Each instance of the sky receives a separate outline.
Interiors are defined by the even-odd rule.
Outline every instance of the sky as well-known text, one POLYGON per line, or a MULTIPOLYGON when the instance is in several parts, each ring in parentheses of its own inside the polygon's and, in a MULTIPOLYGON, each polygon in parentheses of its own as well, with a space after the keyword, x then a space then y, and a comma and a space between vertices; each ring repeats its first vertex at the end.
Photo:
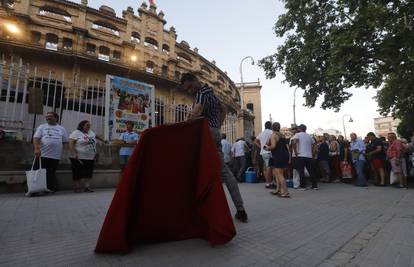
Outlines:
MULTIPOLYGON (((203 1, 185 0, 175 1, 169 0, 155 0, 157 11, 164 10, 166 22, 166 29, 175 26, 178 36, 177 41, 186 40, 192 48, 199 47, 199 53, 209 60, 216 60, 218 68, 228 72, 229 77, 236 83, 240 82, 239 66, 241 59, 247 56, 252 56, 256 61, 275 52, 277 47, 283 43, 283 39, 275 36, 273 28, 278 16, 284 13, 284 8, 282 2, 275 0, 230 0, 226 1, 216 0, 203 1)), ((296 112, 297 124, 304 123, 311 134, 315 128, 329 129, 333 128, 343 132, 343 115, 351 115, 353 122, 349 122, 349 117, 345 116, 346 133, 355 132, 359 135, 364 136, 370 131, 374 131, 374 123, 373 118, 379 117, 377 103, 373 98, 376 94, 375 89, 355 88, 350 91, 354 96, 344 104, 338 113, 331 110, 324 110, 320 108, 320 102, 313 108, 304 107, 303 91, 298 89, 296 95, 296 112)), ((279 72, 276 78, 267 81, 264 71, 256 65, 252 65, 246 60, 243 65, 243 76, 244 82, 255 81, 259 79, 262 86, 262 119, 263 123, 268 119, 270 114, 274 120, 287 127, 293 122, 293 100, 294 88, 285 83, 283 74, 279 72)), ((99 8, 102 4, 114 8, 119 17, 128 6, 133 7, 135 14, 143 1, 131 0, 114 1, 108 0, 89 0, 89 6, 99 8)))

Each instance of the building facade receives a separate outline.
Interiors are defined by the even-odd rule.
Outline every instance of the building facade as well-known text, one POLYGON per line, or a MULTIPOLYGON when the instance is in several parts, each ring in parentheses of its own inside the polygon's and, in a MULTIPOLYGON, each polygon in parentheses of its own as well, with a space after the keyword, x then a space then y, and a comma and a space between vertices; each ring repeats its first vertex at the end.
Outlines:
POLYGON ((339 137, 337 136, 342 135, 342 132, 338 130, 334 129, 326 129, 318 128, 314 131, 314 135, 317 136, 323 136, 325 134, 333 135, 334 136, 339 137))
POLYGON ((199 54, 198 48, 193 48, 185 41, 177 42, 177 33, 174 27, 165 29, 165 14, 153 4, 149 6, 144 2, 135 12, 131 6, 122 12, 122 17, 117 17, 114 10, 107 6, 102 6, 98 9, 90 8, 87 0, 82 0, 80 4, 64 0, 13 0, 0 2, 0 42, 2 83, 0 85, 2 109, 0 115, 3 122, 12 123, 21 123, 26 130, 33 118, 26 118, 27 108, 23 104, 28 101, 31 88, 39 88, 43 93, 44 113, 52 109, 61 113, 66 121, 73 119, 73 111, 78 111, 77 119, 87 117, 97 117, 97 122, 102 123, 105 80, 107 74, 125 77, 155 85, 155 125, 183 120, 191 108, 192 96, 176 88, 182 73, 192 72, 200 77, 201 82, 209 84, 214 88, 214 92, 227 107, 229 117, 234 118, 234 122, 228 122, 223 127, 228 130, 240 129, 241 133, 233 133, 234 136, 244 135, 245 130, 244 123, 253 119, 240 110, 240 94, 238 89, 226 73, 217 67, 215 61, 209 61, 199 54), (7 111, 11 106, 16 110, 11 116, 7 111))
POLYGON ((393 133, 397 133, 397 129, 400 122, 402 122, 398 119, 394 119, 393 117, 382 117, 378 118, 374 118, 374 124, 375 132, 377 136, 386 137, 388 133, 393 132, 393 133))
POLYGON ((259 80, 256 82, 249 82, 243 83, 243 89, 241 84, 237 82, 236 86, 239 90, 243 90, 243 102, 244 106, 243 109, 248 111, 254 118, 253 123, 253 135, 257 135, 261 132, 263 128, 262 121, 261 96, 261 89, 262 87, 259 80))

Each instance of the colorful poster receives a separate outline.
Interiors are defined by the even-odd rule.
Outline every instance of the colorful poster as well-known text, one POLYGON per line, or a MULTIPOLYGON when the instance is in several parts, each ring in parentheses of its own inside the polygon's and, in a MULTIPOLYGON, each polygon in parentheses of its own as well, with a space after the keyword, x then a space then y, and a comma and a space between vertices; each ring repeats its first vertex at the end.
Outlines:
POLYGON ((129 79, 120 77, 107 75, 106 82, 106 109, 105 116, 106 120, 105 131, 105 139, 108 140, 118 139, 120 134, 126 131, 126 122, 130 121, 134 122, 134 131, 139 133, 151 126, 151 124, 154 120, 154 86, 152 85, 129 79))

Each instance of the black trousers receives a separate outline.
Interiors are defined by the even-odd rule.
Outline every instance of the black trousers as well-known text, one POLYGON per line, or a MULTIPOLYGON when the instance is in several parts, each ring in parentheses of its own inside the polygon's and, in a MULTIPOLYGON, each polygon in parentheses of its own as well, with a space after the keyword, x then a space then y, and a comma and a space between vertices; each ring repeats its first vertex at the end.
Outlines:
POLYGON ((93 175, 94 166, 95 160, 79 160, 74 158, 70 158, 72 170, 72 176, 73 180, 87 179, 91 179, 93 175))
POLYGON ((309 173, 312 184, 312 188, 314 188, 318 187, 317 180, 317 178, 314 172, 314 170, 311 158, 301 157, 297 157, 295 161, 296 168, 299 173, 300 177, 300 187, 305 189, 307 184, 304 170, 305 166, 309 173))
MULTIPOLYGON (((41 162, 43 170, 44 169, 46 169, 47 183, 47 188, 50 190, 55 191, 57 190, 56 173, 57 168, 60 160, 43 157, 41 157, 41 162)), ((34 169, 38 169, 39 167, 39 162, 37 159, 34 169)))

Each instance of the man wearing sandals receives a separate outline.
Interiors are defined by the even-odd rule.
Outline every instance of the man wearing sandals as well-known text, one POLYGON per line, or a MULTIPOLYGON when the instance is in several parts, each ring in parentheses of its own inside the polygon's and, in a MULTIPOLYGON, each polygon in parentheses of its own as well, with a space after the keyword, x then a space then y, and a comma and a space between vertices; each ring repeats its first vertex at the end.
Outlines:
POLYGON ((53 112, 48 112, 46 115, 46 119, 47 123, 40 125, 37 129, 33 137, 34 155, 42 161, 42 167, 46 169, 47 183, 47 188, 53 192, 57 190, 56 183, 56 170, 63 153, 63 143, 68 143, 68 136, 66 130, 61 126, 57 124, 59 119, 58 113, 53 112))
POLYGON ((226 114, 225 106, 221 104, 217 97, 214 94, 213 90, 207 85, 202 85, 196 76, 190 73, 184 73, 181 78, 181 88, 194 94, 195 94, 195 99, 191 113, 190 112, 188 120, 204 117, 208 120, 211 132, 221 159, 221 178, 226 185, 237 211, 235 218, 242 222, 247 222, 248 218, 244 208, 243 202, 236 179, 232 173, 224 162, 221 146, 221 139, 220 130, 225 118, 226 114))

